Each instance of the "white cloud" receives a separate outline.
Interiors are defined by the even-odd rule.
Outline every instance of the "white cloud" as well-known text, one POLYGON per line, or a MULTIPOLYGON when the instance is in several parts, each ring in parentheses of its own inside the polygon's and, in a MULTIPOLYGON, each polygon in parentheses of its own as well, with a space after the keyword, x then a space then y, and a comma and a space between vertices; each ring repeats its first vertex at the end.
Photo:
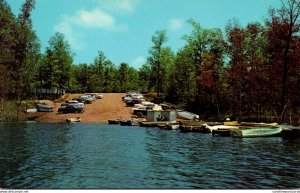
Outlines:
POLYGON ((132 60, 131 64, 133 65, 131 66, 137 67, 141 67, 144 63, 145 65, 146 59, 142 56, 140 56, 138 57, 133 60, 132 60))
POLYGON ((110 15, 104 12, 99 9, 95 9, 91 11, 83 10, 79 11, 73 19, 76 24, 80 26, 80 25, 86 27, 92 27, 106 29, 114 29, 115 27, 115 22, 114 18, 110 15))
POLYGON ((68 22, 67 19, 63 19, 59 24, 54 27, 54 30, 57 32, 63 33, 65 36, 68 42, 73 48, 77 50, 81 50, 85 48, 85 44, 81 41, 79 39, 79 33, 74 33, 72 28, 71 23, 68 22))
POLYGON ((182 19, 177 18, 173 18, 169 20, 169 28, 174 31, 179 30, 183 28, 184 22, 182 19))
POLYGON ((69 42, 75 49, 79 50, 84 48, 84 44, 83 42, 79 40, 82 35, 80 31, 80 29, 89 29, 91 28, 107 30, 112 31, 126 31, 128 27, 124 24, 116 24, 115 18, 111 15, 97 8, 94 8, 96 9, 90 11, 86 10, 82 10, 78 11, 73 15, 66 15, 62 18, 61 22, 54 27, 54 30, 63 33, 66 37, 66 38, 69 42), (74 33, 74 32, 76 28, 76 33, 74 33))
POLYGON ((98 8, 94 8, 96 9, 90 11, 86 10, 82 10, 78 11, 72 16, 66 16, 62 21, 63 23, 66 22, 72 25, 76 25, 77 27, 92 28, 98 28, 100 29, 121 31, 125 29, 126 29, 126 25, 122 24, 116 24, 115 18, 111 15, 103 11, 98 8))
POLYGON ((68 41, 74 49, 81 50, 86 46, 82 39, 84 36, 83 29, 98 29, 112 31, 116 31, 120 32, 129 30, 127 24, 118 23, 115 18, 112 14, 116 15, 120 13, 129 13, 134 11, 139 3, 144 0, 90 0, 90 2, 94 2, 95 6, 93 10, 89 10, 83 9, 77 11, 71 15, 66 15, 62 17, 62 20, 54 27, 54 31, 63 33, 68 41))

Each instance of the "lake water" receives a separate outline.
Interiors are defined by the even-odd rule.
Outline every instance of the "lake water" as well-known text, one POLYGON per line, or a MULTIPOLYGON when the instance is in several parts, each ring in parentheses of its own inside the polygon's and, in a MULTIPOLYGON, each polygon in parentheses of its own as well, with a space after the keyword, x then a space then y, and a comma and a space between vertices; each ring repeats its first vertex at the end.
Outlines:
POLYGON ((13 123, 0 123, 0 188, 42 189, 71 188, 81 189, 88 188, 106 189, 115 188, 174 188, 178 189, 185 188, 210 189, 275 189, 300 188, 300 139, 285 139, 280 137, 266 138, 245 138, 217 137, 210 134, 192 133, 182 133, 178 131, 170 131, 153 128, 130 127, 114 125, 82 124, 52 124, 30 123, 19 124, 13 123))

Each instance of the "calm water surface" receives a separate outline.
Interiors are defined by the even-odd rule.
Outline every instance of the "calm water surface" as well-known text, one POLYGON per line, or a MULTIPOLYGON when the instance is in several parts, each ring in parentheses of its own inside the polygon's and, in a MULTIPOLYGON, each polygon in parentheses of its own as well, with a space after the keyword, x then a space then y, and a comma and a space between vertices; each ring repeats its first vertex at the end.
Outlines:
POLYGON ((172 188, 231 189, 300 188, 300 139, 284 139, 279 137, 269 138, 246 138, 214 137, 210 134, 192 133, 185 133, 148 128, 90 124, 52 124, 26 123, 22 124, 10 123, 0 123, 0 188, 13 188, 32 189, 74 188, 78 189, 89 188, 172 188))

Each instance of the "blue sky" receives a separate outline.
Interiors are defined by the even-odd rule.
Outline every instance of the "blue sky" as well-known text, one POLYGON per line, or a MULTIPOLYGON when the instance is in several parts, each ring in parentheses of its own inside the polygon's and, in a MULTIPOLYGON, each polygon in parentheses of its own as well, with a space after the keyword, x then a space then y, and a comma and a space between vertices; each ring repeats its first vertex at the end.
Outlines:
MULTIPOLYGON (((280 0, 36 0, 36 7, 32 14, 33 26, 40 40, 43 52, 48 45, 49 38, 57 32, 63 33, 71 46, 74 57, 74 63, 92 63, 98 51, 103 51, 108 59, 118 66, 121 62, 125 62, 138 69, 146 61, 149 49, 152 45, 151 38, 156 30, 166 30, 168 38, 166 45, 171 47, 175 52, 184 46, 185 41, 180 38, 185 34, 189 34, 193 28, 186 22, 189 18, 192 18, 206 28, 219 28, 223 30, 230 19, 236 18, 244 27, 247 23, 254 22, 263 22, 268 16, 268 10, 270 6, 277 8, 281 5, 280 0)), ((18 14, 24 0, 7 0, 14 13, 18 14)))

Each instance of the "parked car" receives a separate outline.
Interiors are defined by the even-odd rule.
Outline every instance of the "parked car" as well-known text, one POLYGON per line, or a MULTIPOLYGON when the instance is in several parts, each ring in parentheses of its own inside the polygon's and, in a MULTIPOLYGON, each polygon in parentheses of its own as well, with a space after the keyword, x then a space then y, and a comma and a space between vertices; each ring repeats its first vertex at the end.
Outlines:
POLYGON ((85 107, 80 104, 76 103, 78 104, 75 103, 71 103, 60 107, 58 110, 58 112, 63 113, 80 113, 84 112, 85 108, 85 107))
POLYGON ((67 106, 69 104, 77 104, 83 106, 84 106, 84 103, 80 103, 79 101, 75 100, 69 100, 71 101, 66 101, 61 104, 61 106, 67 106))
POLYGON ((136 104, 140 104, 145 101, 145 99, 139 98, 130 98, 132 99, 125 100, 126 106, 134 106, 136 104))
POLYGON ((88 95, 84 95, 80 96, 77 100, 80 102, 82 102, 86 104, 90 104, 94 102, 96 99, 94 96, 88 95))
POLYGON ((97 99, 102 99, 103 97, 103 95, 99 93, 85 93, 85 95, 89 95, 93 96, 97 99))
POLYGON ((37 104, 37 111, 40 112, 52 112, 53 111, 53 107, 51 107, 45 104, 37 104))

